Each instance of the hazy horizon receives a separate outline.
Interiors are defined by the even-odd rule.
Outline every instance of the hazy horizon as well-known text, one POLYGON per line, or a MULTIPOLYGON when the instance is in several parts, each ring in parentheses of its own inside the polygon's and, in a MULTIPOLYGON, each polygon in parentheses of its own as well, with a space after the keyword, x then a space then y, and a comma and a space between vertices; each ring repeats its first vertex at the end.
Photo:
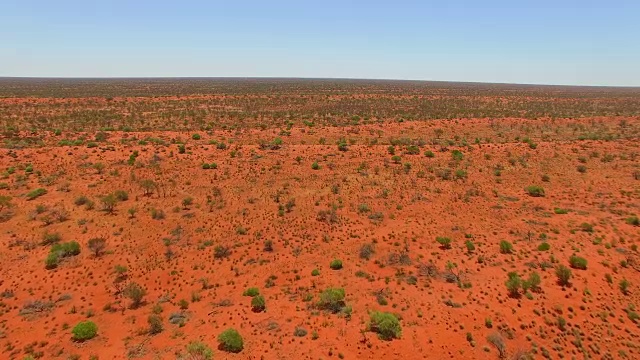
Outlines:
POLYGON ((326 1, 322 3, 304 3, 290 0, 269 2, 247 1, 234 2, 187 0, 180 3, 117 0, 101 3, 66 0, 53 3, 41 0, 9 1, 0 14, 0 33, 4 37, 0 49, 0 77, 53 78, 274 78, 396 80, 543 85, 638 87, 640 82, 640 48, 632 45, 640 35, 640 23, 635 18, 640 12, 640 3, 624 0, 604 2, 567 0, 560 3, 550 0, 515 3, 504 0, 477 1, 463 0, 453 3, 414 1, 326 1))

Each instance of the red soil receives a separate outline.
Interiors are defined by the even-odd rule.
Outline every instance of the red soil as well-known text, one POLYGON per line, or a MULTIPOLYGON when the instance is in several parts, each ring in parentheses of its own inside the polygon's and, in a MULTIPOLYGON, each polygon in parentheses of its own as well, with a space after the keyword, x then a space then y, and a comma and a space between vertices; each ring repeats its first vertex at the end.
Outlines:
POLYGON ((0 291, 5 291, 0 308, 1 359, 18 359, 41 352, 44 359, 97 355, 102 359, 174 359, 184 353, 186 344, 197 339, 214 348, 215 359, 317 359, 321 358, 494 359, 499 355, 486 336, 498 332, 505 340, 509 357, 524 349, 542 359, 543 348, 554 358, 619 356, 623 350, 629 358, 639 358, 638 325, 626 315, 639 299, 638 263, 634 263, 640 231, 625 219, 640 214, 640 181, 633 176, 638 167, 640 118, 627 119, 624 130, 616 118, 558 120, 486 119, 377 124, 350 127, 292 128, 279 150, 260 148, 258 140, 271 141, 279 135, 277 130, 258 130, 198 132, 203 138, 193 141, 190 133, 111 133, 97 148, 54 146, 60 138, 48 135, 45 147, 1 151, 0 169, 16 168, 1 181, 9 186, 0 193, 11 197, 12 207, 3 209, 6 219, 0 225, 0 291), (40 245, 44 233, 60 233, 63 242, 77 240, 82 246, 81 254, 64 259, 56 269, 44 269, 49 247, 40 245), (392 312, 401 317, 402 337, 386 342, 366 329, 371 309, 392 312), (116 294, 114 266, 126 265, 129 279, 147 288, 144 304, 136 309, 129 308, 130 300, 116 294), (351 318, 314 309, 321 291, 329 287, 344 287, 351 318), (541 290, 527 296, 509 297, 506 287, 507 273, 515 271, 524 279, 534 270, 542 276, 541 290), (571 287, 558 286, 553 266, 566 265, 572 253, 588 259, 587 270, 572 269, 571 287), (217 335, 232 326, 244 337, 244 350, 236 355, 217 350, 217 335), (71 327, 88 317, 98 325, 98 337, 82 343, 71 340, 71 327), (388 150, 390 139, 425 139, 418 156, 406 154, 406 146, 395 146, 401 163, 394 163, 388 150), (100 196, 119 190, 127 191, 130 199, 117 203, 113 215, 101 210, 100 196), (241 294, 248 287, 258 287, 266 300, 266 312, 252 312, 249 298, 241 294), (147 318, 157 303, 161 303, 164 332, 149 336, 147 318), (467 289, 444 281, 447 261, 456 263, 467 289), (96 259, 86 246, 89 238, 106 237, 107 252, 96 259), (25 316, 21 311, 33 300, 53 301, 53 308, 25 316), (43 220, 52 209, 66 209, 69 219, 47 225, 43 220), (583 131, 618 135, 612 141, 577 139, 583 131), (318 213, 336 204, 337 223, 319 222, 318 213), (446 180, 441 176, 445 169, 465 169, 467 178, 446 180), (140 180, 151 179, 159 186, 150 196, 144 196, 140 180), (148 136, 165 139, 168 145, 139 145, 137 140, 148 136), (544 186, 545 197, 530 197, 523 189, 530 185, 544 186), (206 200, 219 187, 223 206, 210 208, 206 200), (368 242, 376 249, 370 260, 360 259, 359 249, 368 242), (230 246, 231 256, 214 260, 215 246, 230 246), (95 202, 95 210, 73 204, 82 194, 95 202), (168 323, 172 312, 186 315, 184 327, 168 323), (49 193, 29 201, 25 194, 42 186, 49 193), (452 238, 452 249, 441 249, 435 239, 440 236, 452 238), (513 254, 500 254, 499 241, 512 242, 513 254), (352 142, 344 153, 335 144, 342 137, 352 142), (337 258, 345 264, 342 270, 331 270, 328 263, 337 258), (410 261, 403 265, 395 260, 407 247, 410 261), (165 211, 165 219, 152 220, 151 208, 165 211), (623 278, 632 282, 626 295, 617 286, 623 278), (423 272, 431 261, 439 274, 432 277, 423 272), (292 198, 296 202, 290 212, 277 210, 292 198), (170 139, 186 140, 186 155, 170 139), (536 250, 544 238, 552 246, 548 252, 536 250), (140 152, 134 167, 126 163, 133 151, 140 152), (273 240, 274 252, 264 252, 264 240, 273 240), (293 336, 296 326, 308 330, 306 337, 293 336), (211 139, 228 144, 227 150, 208 144, 211 139), (462 150, 463 160, 453 160, 451 150, 462 150), (377 223, 367 218, 378 211, 384 217, 377 223), (217 169, 203 170, 202 163, 217 163, 217 169), (389 304, 381 306, 375 294, 383 294, 389 304), (264 285, 270 275, 277 277, 272 288, 264 285), (193 204, 183 209, 183 198, 193 197, 193 204), (464 245, 467 239, 476 245, 470 254, 464 245), (582 231, 582 223, 593 224, 593 232, 582 231), (178 308, 181 298, 189 302, 187 310, 178 308), (43 214, 34 213, 37 205, 48 207, 43 214), (97 162, 105 165, 101 173, 91 166, 97 162), (554 214, 554 208, 569 209, 567 214, 554 214), (520 141, 528 136, 538 147, 520 141), (202 279, 207 279, 212 288, 203 289, 202 279), (26 164, 31 164, 34 172, 25 174, 26 164), (561 317, 567 320, 563 329, 557 324, 561 317), (587 166, 584 174, 576 170, 579 165, 587 166), (445 138, 455 143, 444 148, 445 138), (134 218, 126 210, 137 208, 134 218))

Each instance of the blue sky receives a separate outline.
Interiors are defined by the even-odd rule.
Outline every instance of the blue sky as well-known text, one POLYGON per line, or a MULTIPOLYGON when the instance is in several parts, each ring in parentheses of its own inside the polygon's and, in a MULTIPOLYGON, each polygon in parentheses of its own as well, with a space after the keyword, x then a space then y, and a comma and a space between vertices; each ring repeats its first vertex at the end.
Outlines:
POLYGON ((0 76, 113 77, 146 76, 225 76, 374 78, 560 84, 640 86, 640 1, 606 0, 545 0, 529 1, 525 0, 355 1, 342 0, 306 1, 187 0, 177 1, 118 0, 106 1, 76 0, 4 0, 0 6, 0 76))

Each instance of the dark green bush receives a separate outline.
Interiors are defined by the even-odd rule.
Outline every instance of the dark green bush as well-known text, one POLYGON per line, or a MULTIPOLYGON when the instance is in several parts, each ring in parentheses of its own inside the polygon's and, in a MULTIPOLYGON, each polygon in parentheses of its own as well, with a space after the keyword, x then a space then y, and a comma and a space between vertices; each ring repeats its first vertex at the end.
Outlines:
POLYGON ((436 237, 436 241, 440 244, 443 249, 451 249, 451 245, 452 241, 449 237, 436 237))
POLYGON ((33 200, 37 198, 46 194, 47 194, 47 190, 43 188, 37 188, 37 189, 30 191, 26 196, 28 201, 29 200, 33 200))
POLYGON ((581 257, 576 256, 572 255, 569 260, 571 267, 578 269, 586 270, 587 266, 587 260, 581 257))
POLYGON ((264 311, 266 307, 265 299, 262 295, 258 295, 254 297, 253 297, 251 302, 252 310, 256 312, 260 312, 264 311))
POLYGON ((247 296, 254 297, 258 295, 259 295, 259 289, 255 287, 252 287, 247 289, 243 292, 243 296, 247 296))
POLYGON ((504 254, 508 254, 512 253, 513 249, 513 245, 510 242, 503 240, 500 243, 500 253, 504 254))
POLYGON ((334 270, 337 270, 342 269, 343 265, 341 260, 337 259, 334 259, 330 264, 330 268, 334 270))
POLYGON ((386 340, 391 340, 395 338, 400 338, 401 334, 401 326, 399 321, 397 317, 390 313, 374 311, 370 315, 370 321, 368 327, 369 331, 377 333, 381 339, 386 340))
POLYGON ((218 337, 218 340, 220 344, 220 348, 225 351, 235 353, 240 353, 243 349, 243 340, 240 334, 234 329, 230 328, 221 333, 218 337))
POLYGON ((80 342, 92 339, 97 335, 97 328, 96 324, 90 321, 84 321, 79 323, 72 329, 73 339, 80 342))
POLYGON ((345 290, 342 288, 329 288, 320 293, 320 300, 318 303, 318 308, 329 311, 333 313, 338 313, 344 308, 345 304, 344 300, 345 296, 345 290))
POLYGON ((548 251, 550 248, 550 244, 546 242, 544 242, 540 244, 537 249, 539 250, 537 251, 548 251))

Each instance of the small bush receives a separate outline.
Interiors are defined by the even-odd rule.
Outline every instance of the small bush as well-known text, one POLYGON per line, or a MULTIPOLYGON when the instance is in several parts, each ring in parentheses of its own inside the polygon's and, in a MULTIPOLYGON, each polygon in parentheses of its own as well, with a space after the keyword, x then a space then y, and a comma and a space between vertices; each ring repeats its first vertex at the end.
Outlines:
POLYGON ((151 212, 151 215, 152 219, 156 220, 160 220, 165 219, 166 216, 163 210, 154 208, 152 208, 150 212, 151 212))
POLYGON ((525 290, 530 289, 535 292, 539 290, 540 288, 541 280, 540 275, 536 272, 532 272, 529 276, 527 280, 523 282, 523 287, 525 290))
POLYGON ((581 231, 591 233, 593 232, 593 225, 590 224, 585 222, 586 223, 582 223, 580 226, 581 231))
POLYGON ((96 324, 90 321, 85 321, 79 323, 72 329, 73 339, 80 342, 92 339, 97 335, 97 328, 96 324))
POLYGON ((370 321, 368 327, 369 331, 377 333, 381 339, 386 340, 391 340, 395 338, 400 338, 401 334, 401 326, 399 321, 396 316, 390 313, 374 311, 370 315, 370 321))
POLYGON ((123 291, 123 295, 128 298, 132 301, 131 308, 135 308, 139 307, 142 303, 143 299, 147 292, 144 288, 135 282, 131 282, 125 287, 123 291))
POLYGON ((451 249, 451 245, 452 241, 449 237, 436 237, 436 241, 440 244, 443 249, 451 249))
POLYGON ((200 140, 201 138, 201 136, 199 134, 195 133, 193 134, 192 135, 192 139, 195 140, 200 140))
POLYGON ((149 325, 149 334, 154 335, 159 333, 163 331, 162 317, 158 315, 154 314, 150 315, 147 320, 149 325))
POLYGON ((630 282, 625 278, 619 282, 619 287, 621 291, 624 295, 628 295, 629 294, 629 290, 630 282))
POLYGON ((337 259, 334 259, 330 264, 330 268, 334 270, 338 270, 342 269, 343 265, 341 260, 337 259))
POLYGON ((529 195, 533 197, 543 197, 545 196, 545 192, 543 187, 539 186, 529 186, 525 188, 525 190, 527 193, 529 195))
POLYGON ((128 193, 126 191, 122 190, 116 190, 114 193, 115 198, 119 201, 125 201, 129 199, 128 193))
POLYGON ((47 194, 47 190, 43 188, 39 188, 34 190, 33 190, 28 193, 27 192, 26 198, 27 196, 27 200, 33 200, 37 198, 46 194, 47 194))
POLYGON ((213 351, 208 346, 201 342, 196 341, 194 342, 190 342, 187 346, 187 354, 189 355, 188 359, 201 360, 213 360, 213 351))
POLYGON ((261 295, 254 296, 251 302, 252 310, 256 312, 261 312, 265 310, 266 306, 265 302, 265 298, 261 295))
POLYGON ((473 252, 475 250, 475 246, 473 242, 470 240, 466 240, 465 243, 466 248, 469 253, 473 252))
POLYGON ((92 238, 88 241, 87 246, 94 254, 95 257, 99 257, 103 252, 106 247, 106 239, 104 238, 99 237, 97 238, 92 238))
POLYGON ((338 313, 344 308, 345 304, 344 300, 345 296, 345 290, 342 288, 329 288, 320 293, 320 300, 318 303, 318 308, 329 311, 333 313, 338 313))
POLYGON ((369 260, 374 253, 375 251, 373 245, 374 244, 365 244, 361 246, 359 253, 359 255, 361 259, 369 260))
POLYGON ((557 214, 566 214, 570 211, 568 209, 556 208, 554 208, 554 213, 557 214))
POLYGON ((511 254, 513 250, 513 246, 510 242, 503 240, 500 243, 500 253, 505 254, 511 254))
POLYGON ((318 163, 316 162, 314 162, 311 167, 314 170, 318 170, 320 167, 318 163))
POLYGON ((450 153, 452 154, 452 159, 456 161, 458 161, 462 160, 464 156, 462 152, 459 150, 454 150, 450 153))
POLYGON ((569 268, 563 265, 559 265, 556 269, 556 275, 558 279, 558 283, 563 286, 568 286, 570 283, 571 275, 572 277, 571 271, 569 268))
POLYGON ((254 297, 258 295, 259 295, 259 289, 255 287, 252 287, 247 289, 243 292, 243 296, 247 296, 254 297))
POLYGON ((537 251, 548 251, 550 248, 550 244, 546 242, 544 242, 540 244, 537 249, 539 250, 537 251))
POLYGON ((569 260, 571 267, 578 269, 586 270, 587 266, 587 260, 581 257, 576 256, 572 255, 569 260))
POLYGON ((240 334, 234 329, 230 328, 221 333, 218 337, 218 340, 220 344, 220 348, 225 351, 235 353, 240 353, 243 349, 243 340, 240 334))
POLYGON ((519 295, 519 291, 522 286, 522 281, 518 274, 514 272, 510 272, 508 275, 508 279, 505 284, 509 292, 509 296, 514 297, 518 297, 519 295))
POLYGON ((228 247, 220 245, 219 245, 214 248, 214 258, 217 259, 221 259, 229 257, 231 253, 231 251, 228 247))
POLYGON ((85 196, 79 196, 81 197, 77 197, 74 201, 74 204, 78 206, 80 206, 84 205, 89 202, 89 199, 85 196))
POLYGON ((57 243, 61 240, 61 235, 58 233, 50 233, 46 232, 43 236, 42 245, 49 245, 57 243))
POLYGON ((640 226, 640 218, 637 216, 632 216, 628 218, 627 217, 626 222, 627 224, 635 226, 640 226))
POLYGON ((57 253, 61 258, 73 256, 80 254, 80 244, 74 240, 70 242, 62 243, 57 243, 52 246, 50 252, 53 253, 57 253))

